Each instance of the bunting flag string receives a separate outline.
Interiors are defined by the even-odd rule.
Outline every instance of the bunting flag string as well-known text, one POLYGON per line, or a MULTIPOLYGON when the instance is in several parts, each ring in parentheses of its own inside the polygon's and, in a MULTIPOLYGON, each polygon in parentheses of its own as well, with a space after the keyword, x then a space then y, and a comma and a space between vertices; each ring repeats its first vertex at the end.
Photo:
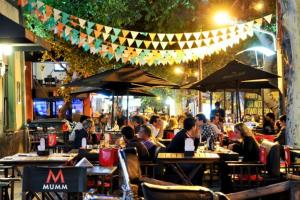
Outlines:
POLYGON ((144 64, 153 65, 177 64, 193 60, 202 59, 206 56, 222 51, 226 51, 227 48, 239 43, 241 41, 253 36, 253 31, 254 27, 260 27, 265 23, 271 23, 272 15, 268 15, 248 22, 234 25, 224 28, 207 31, 183 33, 153 33, 133 31, 106 26, 73 16, 44 4, 43 2, 36 0, 21 0, 21 6, 26 8, 27 11, 34 15, 44 23, 48 30, 54 30, 54 34, 79 47, 82 47, 84 51, 88 51, 93 54, 99 54, 104 57, 125 63, 130 62, 131 64, 144 65, 144 64))

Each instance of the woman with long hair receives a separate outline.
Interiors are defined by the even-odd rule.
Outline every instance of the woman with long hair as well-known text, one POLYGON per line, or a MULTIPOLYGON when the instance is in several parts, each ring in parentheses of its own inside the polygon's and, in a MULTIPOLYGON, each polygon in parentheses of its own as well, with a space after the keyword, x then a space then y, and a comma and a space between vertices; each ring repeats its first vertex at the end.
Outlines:
POLYGON ((252 132, 244 123, 239 123, 235 125, 234 128, 235 137, 237 141, 237 143, 230 145, 229 144, 229 148, 238 153, 243 157, 243 161, 258 161, 259 159, 259 144, 256 140, 253 133, 252 132))

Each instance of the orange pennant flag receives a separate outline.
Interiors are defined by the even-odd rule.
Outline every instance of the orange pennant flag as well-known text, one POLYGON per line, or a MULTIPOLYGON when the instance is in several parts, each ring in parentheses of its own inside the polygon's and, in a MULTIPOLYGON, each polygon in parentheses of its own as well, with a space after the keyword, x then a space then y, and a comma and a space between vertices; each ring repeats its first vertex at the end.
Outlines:
POLYGON ((101 32, 97 30, 94 30, 94 34, 97 39, 101 34, 101 32))
POLYGON ((94 25, 96 26, 97 31, 101 32, 103 28, 103 25, 99 24, 94 25))

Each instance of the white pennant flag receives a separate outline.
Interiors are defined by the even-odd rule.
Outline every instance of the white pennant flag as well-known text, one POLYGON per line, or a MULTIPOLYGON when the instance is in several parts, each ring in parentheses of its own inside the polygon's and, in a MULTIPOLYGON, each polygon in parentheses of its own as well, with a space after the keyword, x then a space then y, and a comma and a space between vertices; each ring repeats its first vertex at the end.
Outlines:
POLYGON ((212 30, 211 32, 214 37, 216 37, 218 34, 219 30, 212 30))
POLYGON ((184 33, 185 36, 187 41, 189 40, 192 34, 193 33, 184 33))
POLYGON ((133 39, 135 39, 139 33, 139 32, 134 31, 130 31, 131 34, 133 39))
POLYGON ((164 41, 163 40, 165 36, 165 34, 157 34, 159 38, 160 41, 164 41))
POLYGON ((67 37, 70 33, 72 29, 72 28, 66 25, 65 28, 65 34, 67 37))
POLYGON ((85 26, 86 20, 79 18, 79 23, 81 28, 85 28, 85 26))
POLYGON ((199 40, 201 35, 201 33, 199 32, 194 32, 193 34, 196 40, 199 40))
POLYGON ((187 41, 187 44, 189 48, 192 48, 194 41, 187 41))
POLYGON ((152 44, 155 49, 157 49, 157 48, 159 44, 159 42, 155 41, 153 41, 152 44))
POLYGON ((178 42, 179 45, 182 50, 186 42, 182 41, 183 42, 178 42))
POLYGON ((268 15, 263 18, 270 24, 272 19, 272 14, 268 15))
POLYGON ((37 7, 39 8, 43 6, 45 4, 43 2, 39 1, 37 1, 37 7))
POLYGON ((161 45, 163 49, 165 49, 168 43, 169 42, 160 42, 161 45))
POLYGON ((134 41, 134 39, 127 38, 129 48, 133 43, 134 41))
POLYGON ((62 11, 55 9, 54 10, 54 17, 55 21, 57 21, 61 18, 61 14, 60 16, 61 12, 62 11))
POLYGON ((104 26, 105 32, 105 33, 109 34, 112 29, 112 27, 104 26))
POLYGON ((206 40, 209 36, 210 32, 209 31, 206 31, 202 32, 202 34, 206 40))
POLYGON ((202 45, 202 40, 199 40, 195 41, 195 42, 197 46, 197 47, 201 47, 202 45))
POLYGON ((166 34, 167 37, 169 42, 171 42, 174 36, 174 34, 166 34))

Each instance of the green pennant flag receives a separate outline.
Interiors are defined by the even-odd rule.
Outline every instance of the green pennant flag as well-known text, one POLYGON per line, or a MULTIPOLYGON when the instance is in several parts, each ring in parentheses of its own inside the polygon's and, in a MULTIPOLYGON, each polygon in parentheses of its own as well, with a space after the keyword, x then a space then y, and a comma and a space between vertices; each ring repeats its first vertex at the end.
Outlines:
POLYGON ((119 46, 116 51, 118 54, 122 54, 126 48, 125 46, 119 46))
POLYGON ((115 28, 113 28, 113 31, 116 36, 120 36, 119 35, 121 31, 121 29, 115 28))
POLYGON ((62 12, 62 22, 63 24, 67 24, 69 21, 69 19, 70 15, 64 12, 62 12))
POLYGON ((110 61, 114 56, 114 55, 108 52, 106 56, 107 56, 110 61))
POLYGON ((88 21, 87 24, 87 28, 92 29, 95 24, 95 23, 88 21))
POLYGON ((118 38, 119 37, 115 35, 111 35, 111 42, 114 43, 118 38))
POLYGON ((76 46, 79 42, 79 31, 75 29, 72 29, 71 33, 72 37, 72 44, 76 44, 76 46))
POLYGON ((150 54, 151 50, 147 49, 144 49, 145 56, 148 56, 146 55, 150 54))
POLYGON ((146 32, 140 32, 141 35, 146 36, 149 34, 146 32))
POLYGON ((98 49, 103 42, 103 40, 101 39, 96 39, 95 42, 95 48, 98 49))
POLYGON ((87 43, 83 45, 83 48, 86 53, 90 48, 89 43, 88 45, 87 43))
POLYGON ((87 35, 91 35, 91 34, 94 30, 90 28, 86 28, 86 31, 87 35))
POLYGON ((135 40, 135 42, 138 49, 141 45, 143 41, 141 40, 135 40))
POLYGON ((53 16, 49 18, 45 24, 46 28, 46 29, 50 31, 51 30, 55 27, 56 23, 54 17, 53 16))
POLYGON ((62 36, 65 40, 66 41, 70 41, 70 38, 65 32, 64 30, 62 36))

